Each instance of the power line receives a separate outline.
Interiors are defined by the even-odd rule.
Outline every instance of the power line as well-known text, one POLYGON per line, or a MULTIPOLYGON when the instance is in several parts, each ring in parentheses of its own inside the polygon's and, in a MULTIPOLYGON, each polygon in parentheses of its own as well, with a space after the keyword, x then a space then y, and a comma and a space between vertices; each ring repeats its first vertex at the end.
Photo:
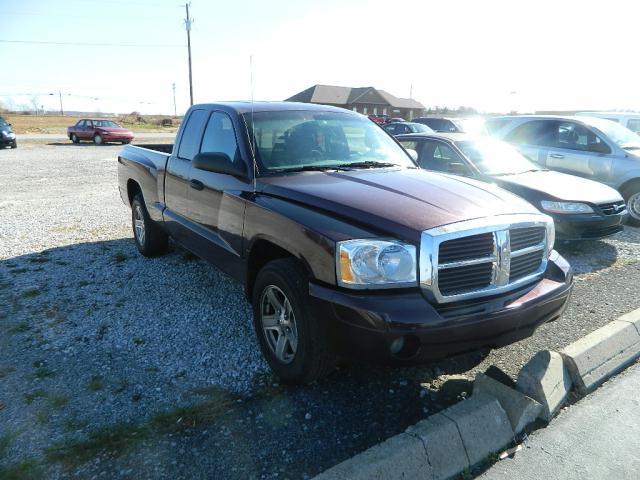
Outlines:
POLYGON ((76 46, 112 47, 139 47, 144 48, 148 47, 157 48, 184 48, 186 45, 166 44, 142 44, 124 43, 120 44, 112 43, 96 43, 74 42, 41 41, 25 40, 14 40, 0 39, 0 43, 8 43, 31 44, 53 45, 76 46))

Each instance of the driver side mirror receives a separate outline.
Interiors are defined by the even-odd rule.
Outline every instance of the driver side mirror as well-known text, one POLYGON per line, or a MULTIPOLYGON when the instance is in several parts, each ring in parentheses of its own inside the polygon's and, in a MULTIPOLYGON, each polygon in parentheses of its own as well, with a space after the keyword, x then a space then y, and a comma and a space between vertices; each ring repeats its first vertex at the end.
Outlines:
POLYGON ((603 154, 607 154, 611 153, 611 152, 608 146, 603 142, 595 142, 597 143, 593 143, 589 144, 588 149, 590 152, 603 154))
POLYGON ((416 162, 418 161, 418 154, 416 150, 407 148, 406 147, 406 151, 412 159, 416 162))
POLYGON ((200 170, 236 176, 246 176, 246 170, 243 163, 241 161, 233 162, 227 154, 219 152, 202 152, 195 156, 192 162, 193 167, 200 170))

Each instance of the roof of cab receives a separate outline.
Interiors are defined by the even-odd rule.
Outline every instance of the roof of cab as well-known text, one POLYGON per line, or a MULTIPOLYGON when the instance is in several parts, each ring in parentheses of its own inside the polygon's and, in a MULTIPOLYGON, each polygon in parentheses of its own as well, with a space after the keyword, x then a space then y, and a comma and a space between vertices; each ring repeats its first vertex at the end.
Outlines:
POLYGON ((330 112, 348 113, 361 116, 353 111, 331 106, 307 103, 278 101, 271 102, 259 101, 261 102, 239 101, 224 102, 201 104, 195 104, 192 108, 218 109, 228 111, 232 111, 241 114, 253 112, 282 111, 307 111, 330 112))

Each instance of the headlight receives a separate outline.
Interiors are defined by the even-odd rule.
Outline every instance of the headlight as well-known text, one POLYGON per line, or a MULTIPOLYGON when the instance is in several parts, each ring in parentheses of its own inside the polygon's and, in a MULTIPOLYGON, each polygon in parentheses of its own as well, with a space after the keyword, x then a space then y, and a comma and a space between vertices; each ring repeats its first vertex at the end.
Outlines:
POLYGON ((338 242, 336 253, 337 274, 338 284, 344 287, 362 289, 409 287, 417 285, 417 271, 416 250, 415 246, 392 240, 359 239, 338 242))
POLYGON ((544 199, 541 203, 542 208, 546 211, 551 213, 566 214, 579 214, 594 213, 593 209, 588 205, 584 203, 568 202, 544 201, 544 199))
POLYGON ((2 130, 1 132, 0 130, 0 134, 2 134, 2 136, 8 136, 8 132, 6 130, 2 130))

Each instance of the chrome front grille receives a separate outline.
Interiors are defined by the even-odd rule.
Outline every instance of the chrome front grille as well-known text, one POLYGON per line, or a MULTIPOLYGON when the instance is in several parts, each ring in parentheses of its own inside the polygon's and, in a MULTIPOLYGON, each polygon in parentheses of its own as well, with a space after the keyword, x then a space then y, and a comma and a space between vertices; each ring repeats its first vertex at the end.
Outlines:
POLYGON ((548 254, 547 242, 548 230, 553 228, 553 221, 545 215, 507 215, 456 223, 422 232, 420 259, 420 284, 425 293, 439 303, 444 303, 491 295, 514 289, 541 276, 546 269, 548 254))
POLYGON ((604 215, 612 215, 622 213, 626 209, 626 205, 624 201, 616 202, 598 205, 598 207, 604 215))

